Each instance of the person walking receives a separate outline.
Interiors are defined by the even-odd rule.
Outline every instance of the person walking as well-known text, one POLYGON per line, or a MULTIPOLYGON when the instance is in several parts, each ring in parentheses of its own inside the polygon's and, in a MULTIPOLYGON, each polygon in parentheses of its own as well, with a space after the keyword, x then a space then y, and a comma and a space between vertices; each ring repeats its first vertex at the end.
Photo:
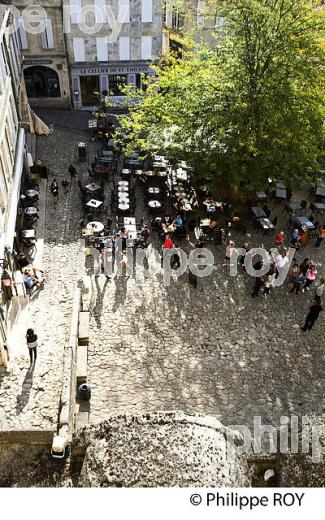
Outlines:
POLYGON ((77 171, 74 165, 71 164, 68 169, 68 174, 69 172, 72 181, 77 178, 77 171))
POLYGON ((197 289, 197 283, 198 285, 197 277, 189 268, 188 273, 188 279, 190 286, 191 286, 195 289, 197 289))
POLYGON ((320 281, 315 290, 315 302, 317 303, 321 303, 321 299, 325 291, 325 277, 321 277, 320 281))
POLYGON ((224 262, 223 266, 225 266, 229 263, 231 263, 231 259, 234 251, 235 251, 235 244, 233 241, 229 241, 229 243, 226 248, 224 262))
POLYGON ((262 287, 263 287, 264 283, 263 278, 261 277, 256 277, 255 281, 254 290, 253 288, 252 298, 258 297, 259 296, 259 292, 262 287))
POLYGON ((59 197, 59 184, 57 180, 58 179, 54 179, 50 186, 50 189, 52 194, 54 198, 54 202, 57 203, 58 195, 59 197))
POLYGON ((290 291, 290 293, 292 293, 295 292, 297 296, 303 288, 305 283, 306 279, 302 272, 299 272, 293 279, 293 285, 290 291))
POLYGON ((30 365, 35 364, 37 357, 38 338, 33 329, 29 328, 26 334, 26 338, 27 346, 29 350, 30 361, 30 365))
POLYGON ((325 223, 318 231, 317 239, 316 240, 315 247, 319 248, 321 244, 325 237, 325 223))
POLYGON ((319 303, 315 303, 309 308, 309 312, 306 318, 305 323, 303 328, 302 326, 302 331, 306 332, 307 330, 311 330, 313 327, 318 318, 320 313, 323 309, 323 306, 319 303))

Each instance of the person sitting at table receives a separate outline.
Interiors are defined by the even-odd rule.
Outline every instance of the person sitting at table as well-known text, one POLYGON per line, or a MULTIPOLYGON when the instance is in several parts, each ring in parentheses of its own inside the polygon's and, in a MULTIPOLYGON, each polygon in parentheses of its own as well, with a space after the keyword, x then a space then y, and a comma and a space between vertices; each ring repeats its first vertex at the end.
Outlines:
POLYGON ((23 274, 23 281, 26 288, 27 289, 29 290, 36 286, 38 287, 42 284, 41 283, 37 277, 32 275, 30 271, 25 271, 23 274))
POLYGON ((176 209, 180 212, 184 212, 185 210, 184 201, 183 203, 182 199, 178 199, 174 206, 175 206, 176 209))
POLYGON ((122 252, 127 250, 127 246, 128 232, 125 228, 122 228, 120 232, 117 236, 121 239, 122 243, 122 252))
POLYGON ((142 171, 142 172, 137 178, 140 183, 143 184, 146 182, 147 178, 145 172, 142 171))
POLYGON ((175 226, 177 232, 179 230, 183 227, 183 221, 181 217, 181 215, 177 215, 176 219, 174 220, 172 224, 175 226))
POLYGON ((173 240, 171 238, 169 234, 167 234, 165 238, 164 245, 164 249, 172 249, 174 246, 173 240))
POLYGON ((297 251, 299 248, 299 238, 300 238, 299 234, 298 229, 294 229, 294 230, 291 234, 290 239, 290 243, 291 247, 295 248, 297 251))
POLYGON ((310 237, 308 228, 305 225, 303 228, 303 232, 300 236, 299 242, 302 246, 306 247, 308 243, 310 237))
POLYGON ((20 253, 18 256, 17 261, 18 266, 19 264, 20 269, 22 269, 30 265, 30 263, 26 257, 24 253, 20 253))

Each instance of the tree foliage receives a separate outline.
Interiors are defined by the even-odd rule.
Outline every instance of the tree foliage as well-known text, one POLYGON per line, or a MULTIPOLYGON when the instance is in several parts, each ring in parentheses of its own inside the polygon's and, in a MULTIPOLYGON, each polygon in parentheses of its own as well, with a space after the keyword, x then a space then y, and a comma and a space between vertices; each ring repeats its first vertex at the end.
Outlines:
POLYGON ((225 21, 222 31, 199 43, 186 39, 186 52, 182 59, 168 55, 156 69, 156 76, 149 81, 146 92, 137 94, 142 100, 122 120, 121 134, 128 137, 128 147, 146 152, 158 149, 175 158, 187 158, 192 161, 198 174, 233 185, 265 186, 268 177, 278 177, 293 183, 305 178, 318 168, 317 160, 322 146, 324 113, 324 10, 315 8, 315 2, 301 0, 209 0, 206 17, 217 16, 225 21))

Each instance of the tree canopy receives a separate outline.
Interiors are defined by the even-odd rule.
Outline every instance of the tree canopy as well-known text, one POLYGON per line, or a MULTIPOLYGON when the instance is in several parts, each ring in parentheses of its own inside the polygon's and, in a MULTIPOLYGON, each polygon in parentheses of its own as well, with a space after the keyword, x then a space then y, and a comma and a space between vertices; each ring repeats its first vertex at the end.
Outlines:
POLYGON ((306 178, 318 169, 318 160, 323 143, 324 119, 324 10, 316 8, 315 2, 302 0, 209 0, 206 4, 206 17, 224 20, 221 33, 218 28, 200 42, 185 37, 186 50, 181 58, 172 55, 165 57, 155 69, 156 75, 150 79, 145 93, 136 92, 141 101, 121 121, 121 135, 128 137, 128 149, 148 152, 157 149, 176 159, 185 157, 192 162, 198 175, 208 176, 214 180, 236 186, 241 184, 257 187, 265 186, 268 177, 285 179, 289 184, 306 178))

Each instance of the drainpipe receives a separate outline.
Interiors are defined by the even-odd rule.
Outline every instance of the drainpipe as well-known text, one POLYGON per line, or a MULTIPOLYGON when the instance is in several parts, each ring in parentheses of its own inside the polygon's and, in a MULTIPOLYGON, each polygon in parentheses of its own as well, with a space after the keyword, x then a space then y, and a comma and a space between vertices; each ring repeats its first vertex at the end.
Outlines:
POLYGON ((63 35, 65 48, 66 60, 67 67, 68 71, 69 87, 70 94, 69 98, 70 98, 68 109, 71 110, 73 106, 72 96, 73 90, 72 80, 71 75, 71 65, 68 48, 68 41, 67 34, 65 31, 64 9, 63 4, 64 4, 63 0, 61 2, 61 13, 62 19, 63 35))

